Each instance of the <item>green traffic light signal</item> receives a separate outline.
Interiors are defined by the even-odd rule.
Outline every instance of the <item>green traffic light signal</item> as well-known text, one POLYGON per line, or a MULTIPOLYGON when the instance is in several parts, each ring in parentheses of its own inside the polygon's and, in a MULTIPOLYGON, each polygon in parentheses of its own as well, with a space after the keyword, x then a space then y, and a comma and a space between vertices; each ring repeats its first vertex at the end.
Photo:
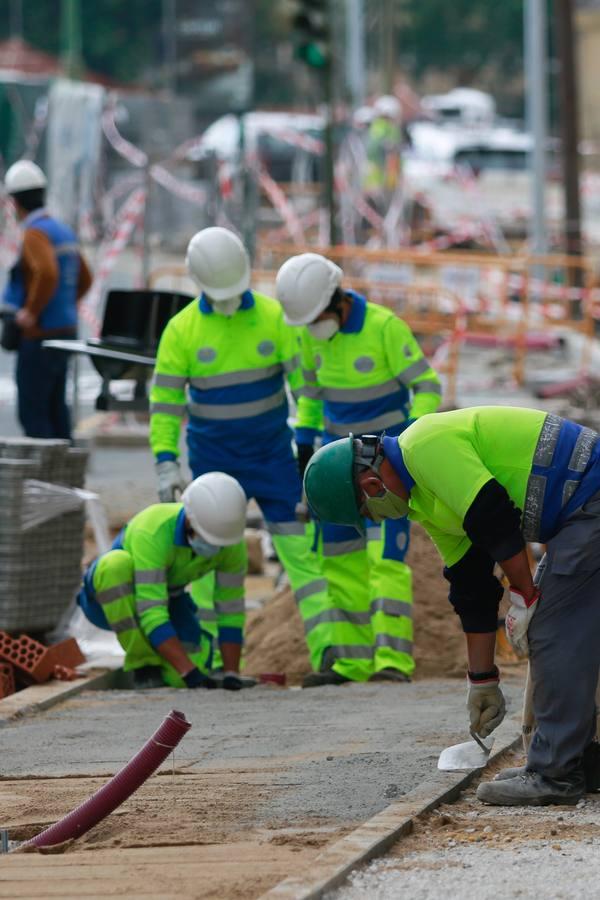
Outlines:
POLYGON ((296 52, 297 57, 308 65, 315 68, 325 68, 328 63, 328 56, 325 50, 321 45, 314 43, 307 43, 299 46, 296 52))

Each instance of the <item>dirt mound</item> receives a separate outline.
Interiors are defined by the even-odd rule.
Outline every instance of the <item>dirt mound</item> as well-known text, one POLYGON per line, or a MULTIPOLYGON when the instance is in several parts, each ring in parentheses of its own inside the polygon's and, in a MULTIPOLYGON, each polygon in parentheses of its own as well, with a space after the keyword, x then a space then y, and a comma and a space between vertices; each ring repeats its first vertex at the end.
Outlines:
MULTIPOLYGON (((466 662, 464 639, 458 618, 454 613, 447 599, 448 586, 442 575, 442 563, 433 544, 421 528, 414 524, 411 533, 411 544, 408 561, 412 568, 415 605, 415 641, 416 677, 464 677, 466 662)), ((260 609, 251 611, 248 615, 246 637, 246 671, 249 675, 270 672, 284 672, 287 676, 288 685, 300 683, 302 675, 311 670, 304 639, 302 623, 289 588, 277 594, 260 609)))

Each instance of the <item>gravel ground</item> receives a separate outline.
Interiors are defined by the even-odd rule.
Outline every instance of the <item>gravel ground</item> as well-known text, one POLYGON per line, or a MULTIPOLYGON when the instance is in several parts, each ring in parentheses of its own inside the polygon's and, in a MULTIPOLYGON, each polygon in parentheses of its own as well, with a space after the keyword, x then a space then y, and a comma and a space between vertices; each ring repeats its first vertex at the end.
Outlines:
MULTIPOLYGON (((329 900, 394 900, 403 895, 415 900, 430 900, 444 896, 473 897, 479 900, 494 900, 510 898, 546 900, 575 897, 579 900, 595 900, 599 896, 600 866, 600 795, 589 795, 575 807, 511 808, 484 806, 474 796, 475 786, 468 790, 459 802, 441 808, 418 823, 412 835, 396 844, 389 855, 358 871, 345 886, 329 896, 329 900)), ((521 759, 511 760, 507 764, 520 764, 521 759)))

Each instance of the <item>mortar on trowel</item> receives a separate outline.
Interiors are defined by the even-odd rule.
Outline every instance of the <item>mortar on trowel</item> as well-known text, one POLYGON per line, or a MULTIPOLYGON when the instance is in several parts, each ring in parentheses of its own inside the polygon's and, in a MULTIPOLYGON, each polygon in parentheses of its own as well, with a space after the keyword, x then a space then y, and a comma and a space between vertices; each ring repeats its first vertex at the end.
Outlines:
POLYGON ((483 739, 471 729, 470 732, 472 740, 451 746, 443 750, 438 761, 438 769, 444 771, 467 770, 482 768, 486 765, 494 740, 493 735, 483 739))

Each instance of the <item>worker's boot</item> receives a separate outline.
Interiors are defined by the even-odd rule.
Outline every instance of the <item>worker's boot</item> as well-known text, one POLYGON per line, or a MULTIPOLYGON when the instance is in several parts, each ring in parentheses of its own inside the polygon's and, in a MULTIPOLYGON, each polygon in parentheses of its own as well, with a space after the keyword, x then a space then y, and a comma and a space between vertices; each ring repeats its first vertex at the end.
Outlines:
POLYGON ((482 802, 493 805, 512 806, 575 805, 585 795, 585 783, 582 769, 577 769, 571 775, 558 779, 545 778, 536 772, 528 770, 511 778, 486 782, 479 785, 476 795, 482 802))
POLYGON ((400 683, 408 683, 412 680, 410 677, 398 669, 392 667, 388 667, 380 670, 369 678, 370 682, 384 681, 400 683))
POLYGON ((303 680, 302 687, 307 688, 326 685, 339 685, 349 683, 351 680, 331 669, 326 671, 314 672, 307 675, 303 680))
MULTIPOLYGON (((587 746, 583 754, 582 763, 583 767, 586 792, 590 793, 600 791, 600 742, 594 741, 587 746)), ((524 774, 526 770, 526 766, 510 767, 502 770, 494 776, 494 781, 503 781, 524 774)))

